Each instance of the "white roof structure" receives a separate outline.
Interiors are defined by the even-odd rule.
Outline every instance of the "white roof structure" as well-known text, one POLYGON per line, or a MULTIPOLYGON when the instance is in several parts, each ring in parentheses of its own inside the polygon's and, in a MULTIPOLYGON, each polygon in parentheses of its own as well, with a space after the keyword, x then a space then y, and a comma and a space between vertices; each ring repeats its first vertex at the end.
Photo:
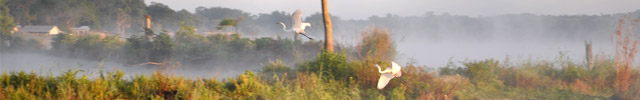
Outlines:
POLYGON ((29 33, 40 33, 53 34, 57 34, 62 32, 58 29, 58 27, 57 26, 23 26, 20 30, 20 32, 29 33))
POLYGON ((89 30, 92 29, 88 26, 82 26, 75 29, 85 30, 89 30))

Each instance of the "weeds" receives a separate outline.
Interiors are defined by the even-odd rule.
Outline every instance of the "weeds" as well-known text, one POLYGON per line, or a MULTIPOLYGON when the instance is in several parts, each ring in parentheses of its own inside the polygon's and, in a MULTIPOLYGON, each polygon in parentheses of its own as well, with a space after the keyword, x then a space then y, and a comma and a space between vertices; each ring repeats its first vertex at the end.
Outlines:
MULTIPOLYGON (((587 64, 575 63, 562 57, 555 61, 530 61, 520 64, 501 63, 497 60, 490 59, 486 60, 462 62, 461 66, 450 66, 441 68, 438 73, 425 70, 423 66, 418 66, 410 64, 403 66, 403 76, 392 80, 384 89, 378 90, 375 86, 380 75, 372 65, 377 64, 388 66, 389 59, 373 59, 378 56, 393 55, 389 50, 375 49, 362 50, 369 52, 363 59, 353 59, 349 62, 346 52, 334 53, 322 52, 314 59, 291 67, 279 60, 268 62, 259 72, 247 71, 239 76, 221 80, 217 79, 193 79, 176 76, 166 69, 161 68, 151 75, 137 75, 125 79, 123 71, 109 72, 94 79, 89 79, 83 75, 77 75, 82 70, 70 70, 59 75, 38 75, 34 73, 18 72, 1 73, 0 78, 0 100, 41 99, 166 99, 170 100, 235 99, 266 99, 270 100, 331 99, 345 100, 362 99, 372 100, 419 99, 433 99, 440 100, 461 99, 465 100, 472 99, 640 99, 640 78, 639 70, 634 68, 631 62, 634 58, 636 42, 627 35, 623 35, 615 58, 607 58, 601 57, 594 60, 594 68, 589 68, 587 64)), ((256 44, 261 49, 274 48, 264 44, 256 44)), ((379 38, 389 38, 384 35, 367 41, 384 40, 379 38)), ((384 48, 388 46, 366 46, 362 47, 384 48)), ((263 39, 259 41, 267 41, 278 42, 269 39, 263 39)), ((226 37, 208 37, 212 39, 217 38, 221 39, 226 37)), ((178 64, 168 63, 172 66, 181 66, 178 64)), ((385 40, 389 45, 391 41, 385 40)))
POLYGON ((637 19, 632 19, 632 14, 627 15, 620 18, 618 23, 618 27, 615 34, 616 46, 615 64, 616 68, 615 80, 614 84, 614 88, 616 91, 615 97, 617 97, 620 99, 631 99, 631 96, 627 96, 627 91, 630 86, 632 79, 632 71, 631 67, 638 49, 638 43, 637 37, 633 36, 636 27, 640 19, 636 18, 637 19), (624 26, 631 26, 627 27, 624 26))

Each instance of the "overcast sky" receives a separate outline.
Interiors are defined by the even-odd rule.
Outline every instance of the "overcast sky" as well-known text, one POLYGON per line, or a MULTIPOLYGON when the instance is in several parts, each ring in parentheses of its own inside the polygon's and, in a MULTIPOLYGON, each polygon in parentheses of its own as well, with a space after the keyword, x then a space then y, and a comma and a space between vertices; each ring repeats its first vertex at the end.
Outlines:
MULTIPOLYGON (((329 10, 332 15, 339 16, 344 19, 365 19, 373 15, 383 16, 388 13, 396 14, 402 16, 410 16, 423 15, 427 12, 432 11, 438 14, 445 12, 455 15, 486 16, 505 14, 512 14, 527 13, 551 15, 561 15, 565 14, 569 15, 582 14, 594 15, 627 12, 631 12, 640 9, 640 0, 329 0, 329 10)), ((243 10, 253 14, 262 13, 269 13, 276 10, 283 11, 290 13, 298 9, 303 10, 303 16, 308 16, 313 13, 321 11, 321 0, 146 0, 147 4, 151 2, 157 2, 162 3, 176 10, 185 9, 194 13, 196 7, 202 6, 207 7, 225 7, 243 10)))

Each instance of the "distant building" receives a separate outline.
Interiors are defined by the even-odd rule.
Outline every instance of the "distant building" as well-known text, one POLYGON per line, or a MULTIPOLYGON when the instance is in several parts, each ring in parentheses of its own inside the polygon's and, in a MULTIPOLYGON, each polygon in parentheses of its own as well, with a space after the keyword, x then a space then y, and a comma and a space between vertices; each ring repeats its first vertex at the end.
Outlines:
POLYGON ((13 33, 18 32, 21 27, 22 26, 18 25, 14 27, 11 31, 11 33, 13 33))
POLYGON ((72 33, 74 34, 85 35, 89 34, 91 29, 89 26, 79 26, 81 27, 74 28, 72 29, 72 33))
POLYGON ((19 28, 19 32, 23 33, 24 34, 41 35, 55 35, 63 32, 56 26, 25 26, 20 29, 19 28))
POLYGON ((21 28, 17 30, 20 30, 16 33, 20 33, 17 35, 21 35, 26 38, 33 39, 40 41, 41 43, 44 47, 43 48, 49 49, 51 48, 50 44, 53 36, 58 34, 63 33, 57 26, 24 26, 21 28))

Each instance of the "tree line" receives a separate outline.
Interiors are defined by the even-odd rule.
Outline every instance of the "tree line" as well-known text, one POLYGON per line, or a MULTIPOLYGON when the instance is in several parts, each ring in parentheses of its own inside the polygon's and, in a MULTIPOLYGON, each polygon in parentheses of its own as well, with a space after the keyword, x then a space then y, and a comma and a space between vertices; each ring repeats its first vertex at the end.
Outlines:
MULTIPOLYGON (((185 9, 177 10, 169 8, 166 4, 152 2, 148 5, 142 0, 15 0, 4 0, 2 6, 8 13, 15 21, 10 24, 21 25, 55 25, 66 31, 79 26, 89 26, 96 31, 111 33, 124 33, 128 35, 144 34, 144 15, 149 14, 153 20, 152 29, 158 32, 165 30, 171 33, 179 31, 181 22, 195 28, 197 33, 214 32, 236 32, 251 36, 265 35, 269 36, 282 35, 281 27, 272 23, 277 22, 290 23, 290 11, 274 11, 270 13, 250 13, 242 10, 222 7, 198 7, 192 12, 185 9)), ((597 37, 614 29, 609 27, 615 24, 617 19, 626 13, 591 15, 540 15, 524 13, 489 16, 479 16, 475 17, 445 13, 426 12, 419 16, 401 16, 390 14, 383 16, 374 16, 364 19, 342 19, 337 16, 331 16, 334 27, 335 36, 338 41, 357 37, 353 30, 360 31, 376 27, 386 28, 396 34, 405 35, 418 35, 427 36, 433 41, 450 35, 457 36, 471 36, 487 38, 492 38, 497 35, 505 35, 517 37, 526 34, 542 35, 559 39, 577 39, 589 37, 597 37)), ((307 12, 312 14, 302 19, 309 22, 313 25, 307 31, 311 37, 323 37, 323 15, 319 12, 307 12)), ((640 10, 635 10, 632 14, 640 16, 640 10)))

